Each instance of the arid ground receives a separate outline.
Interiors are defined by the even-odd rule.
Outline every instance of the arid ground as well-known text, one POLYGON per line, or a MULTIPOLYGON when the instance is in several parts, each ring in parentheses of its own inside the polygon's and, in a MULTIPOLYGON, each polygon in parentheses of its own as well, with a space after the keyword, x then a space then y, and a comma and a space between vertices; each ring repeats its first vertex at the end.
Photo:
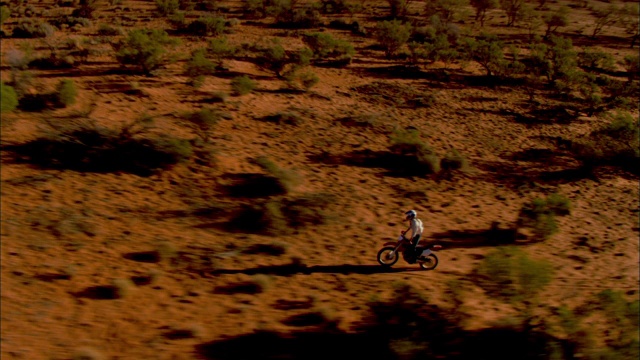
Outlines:
MULTIPOLYGON (((10 34, 22 21, 51 22, 81 6, 43 1, 8 4, 12 15, 3 24, 1 80, 17 88, 24 81, 19 108, 2 114, 1 221, 1 358, 6 359, 295 359, 345 358, 416 359, 449 358, 512 359, 636 358, 638 351, 638 287, 639 275, 638 172, 619 162, 586 164, 572 146, 608 125, 616 112, 628 111, 637 135, 638 91, 632 91, 624 108, 605 102, 595 112, 577 89, 560 94, 544 81, 531 93, 526 73, 490 77, 477 61, 425 61, 409 65, 406 46, 388 57, 374 36, 377 24, 389 18, 388 1, 361 1, 353 13, 320 13, 320 23, 304 29, 276 27, 274 16, 246 16, 242 1, 211 1, 212 9, 186 10, 188 21, 208 14, 229 20, 224 37, 246 55, 226 56, 223 68, 201 76, 196 87, 184 70, 193 50, 204 47, 217 36, 181 34, 150 0, 97 1, 89 23, 57 27, 47 38, 19 38, 10 34), (54 156, 71 156, 90 140, 70 137, 38 148, 35 139, 59 137, 69 129, 110 129, 117 132, 139 119, 150 119, 135 139, 167 138, 194 149, 175 163, 147 172, 143 165, 125 166, 142 148, 93 164, 83 161, 72 166, 54 156), (250 57, 250 45, 276 37, 291 54, 304 47, 303 34, 321 31, 352 43, 355 52, 349 62, 335 65, 312 62, 303 68, 316 74, 319 81, 308 89, 293 85, 250 57), (402 213, 415 208, 425 225, 423 242, 441 244, 437 269, 426 271, 401 259, 389 270, 376 263, 377 250, 407 228, 402 213), (147 75, 133 64, 121 65, 112 44, 125 39, 129 31, 142 28, 163 29, 181 43, 167 46, 166 61, 147 75), (457 151, 458 166, 414 173, 412 154, 394 152, 390 138, 402 132, 417 135, 438 159, 457 151), (515 227, 528 203, 558 195, 570 207, 568 214, 553 216, 558 231, 541 236, 534 228, 515 227), (76 101, 63 107, 48 103, 34 110, 24 97, 53 94, 62 79, 72 79, 77 89, 76 101), (52 57, 76 56, 69 66, 19 66, 9 56, 52 57), (244 74, 256 83, 254 90, 242 95, 233 92, 232 80, 244 74), (187 119, 202 109, 211 109, 217 122, 203 125, 187 119), (505 269, 505 252, 531 272, 505 269), (98 31, 109 26, 122 32, 106 36, 98 31), (358 23, 358 31, 328 24, 347 24, 358 23), (477 358, 462 350, 466 346, 478 348, 477 358), (65 153, 60 147, 72 143, 82 145, 65 153), (506 278, 490 276, 492 267, 506 278)), ((597 48, 613 57, 613 65, 595 74, 636 86, 622 59, 639 54, 620 20, 591 38, 596 21, 591 9, 638 4, 588 0, 581 2, 550 1, 536 11, 543 15, 569 5, 568 25, 556 29, 556 35, 571 39, 575 52, 597 48)), ((492 32, 507 44, 522 48, 521 59, 528 53, 528 31, 521 21, 509 27, 504 10, 489 9, 483 28, 476 22, 473 7, 466 5, 467 13, 451 21, 460 38, 492 32)), ((404 20, 428 27, 422 1, 412 1, 404 20)))

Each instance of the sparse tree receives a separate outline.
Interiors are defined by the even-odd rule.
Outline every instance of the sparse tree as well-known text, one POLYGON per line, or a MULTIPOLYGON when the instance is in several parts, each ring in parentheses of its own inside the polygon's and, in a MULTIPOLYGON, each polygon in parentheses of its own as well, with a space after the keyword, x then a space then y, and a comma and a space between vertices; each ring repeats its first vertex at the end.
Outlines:
POLYGON ((395 18, 401 18, 406 16, 408 9, 408 8, 410 4, 413 0, 386 0, 389 4, 390 8, 390 17, 395 18))
POLYGON ((425 14, 428 19, 436 15, 440 18, 440 20, 445 26, 454 21, 465 16, 465 11, 469 4, 469 0, 435 0, 431 1, 428 1, 425 6, 425 14))
POLYGON ((534 10, 532 6, 525 4, 521 13, 521 21, 522 25, 527 31, 530 40, 533 40, 536 35, 536 32, 544 25, 544 21, 538 13, 534 10))
POLYGON ((163 30, 135 29, 130 32, 127 38, 120 42, 113 45, 116 52, 116 58, 121 64, 128 65, 133 65, 139 67, 144 73, 148 74, 152 71, 162 66, 166 61, 164 55, 166 52, 166 47, 177 43, 176 39, 171 39, 167 33, 163 30))
POLYGON ((514 26, 518 20, 520 20, 525 3, 525 0, 500 0, 500 6, 502 10, 504 10, 507 16, 507 26, 514 26))
POLYGON ((544 22, 547 26, 545 34, 545 39, 549 37, 551 34, 556 32, 559 27, 567 26, 568 22, 569 7, 563 6, 556 11, 549 12, 544 15, 544 22))
POLYGON ((475 61, 483 67, 486 71, 488 76, 492 76, 497 72, 498 72, 504 61, 503 44, 495 35, 484 34, 478 39, 468 38, 465 42, 465 50, 469 59, 475 61))
POLYGON ((401 47, 407 43, 411 35, 411 25, 407 23, 405 24, 397 20, 390 21, 384 21, 378 24, 376 35, 378 41, 385 51, 385 55, 389 58, 396 54, 401 47))
POLYGON ((486 16, 486 11, 497 8, 499 4, 499 0, 471 0, 471 4, 475 9, 476 13, 475 17, 475 21, 479 21, 482 27, 484 23, 486 16))
POLYGON ((595 9, 592 13, 595 18, 594 27, 591 38, 595 39, 605 28, 611 27, 620 21, 620 12, 618 8, 614 5, 610 5, 603 9, 595 9))
POLYGON ((18 98, 16 93, 13 87, 3 84, 5 83, 0 83, 0 112, 4 113, 13 111, 17 107, 18 103, 18 98))
POLYGON ((621 21, 625 28, 626 32, 631 35, 631 42, 630 47, 633 48, 636 43, 640 38, 640 7, 636 4, 626 4, 622 10, 621 21))
POLYGON ((640 78, 640 57, 637 55, 627 55, 624 59, 624 65, 627 72, 628 77, 630 83, 635 79, 640 78))

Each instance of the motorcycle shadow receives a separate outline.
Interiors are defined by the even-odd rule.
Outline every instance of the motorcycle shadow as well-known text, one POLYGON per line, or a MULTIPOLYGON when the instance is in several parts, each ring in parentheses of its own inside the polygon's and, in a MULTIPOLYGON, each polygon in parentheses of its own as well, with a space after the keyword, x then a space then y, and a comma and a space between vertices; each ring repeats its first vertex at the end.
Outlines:
POLYGON ((320 273, 331 274, 371 274, 425 271, 417 267, 408 267, 386 268, 379 265, 352 265, 348 264, 338 265, 321 265, 307 266, 303 264, 286 264, 284 265, 262 266, 253 268, 243 269, 217 269, 211 272, 212 275, 229 274, 241 274, 252 275, 259 274, 283 276, 289 276, 299 274, 307 275, 320 273))

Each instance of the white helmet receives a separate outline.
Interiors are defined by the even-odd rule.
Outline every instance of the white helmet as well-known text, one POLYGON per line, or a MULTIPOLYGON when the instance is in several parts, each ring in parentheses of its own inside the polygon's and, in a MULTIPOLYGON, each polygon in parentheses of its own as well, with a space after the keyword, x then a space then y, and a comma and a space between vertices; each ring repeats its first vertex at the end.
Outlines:
POLYGON ((405 213, 405 220, 411 220, 415 218, 416 218, 417 214, 418 213, 414 210, 410 210, 406 212, 405 213))

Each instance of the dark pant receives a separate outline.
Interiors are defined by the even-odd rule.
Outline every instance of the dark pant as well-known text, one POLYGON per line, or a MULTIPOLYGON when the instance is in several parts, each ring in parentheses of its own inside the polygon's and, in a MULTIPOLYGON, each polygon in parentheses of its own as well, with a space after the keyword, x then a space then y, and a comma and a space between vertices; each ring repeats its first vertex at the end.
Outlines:
POLYGON ((421 236, 420 233, 413 238, 413 254, 416 254, 416 249, 420 240, 421 236))

